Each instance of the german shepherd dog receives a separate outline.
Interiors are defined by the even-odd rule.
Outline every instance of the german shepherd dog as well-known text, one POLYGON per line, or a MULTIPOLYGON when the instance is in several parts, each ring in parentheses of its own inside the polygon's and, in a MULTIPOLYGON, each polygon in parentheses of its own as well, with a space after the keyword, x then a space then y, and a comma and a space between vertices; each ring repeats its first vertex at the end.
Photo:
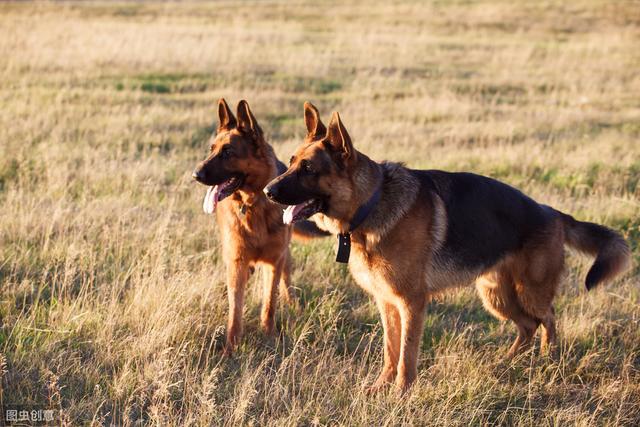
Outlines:
POLYGON ((486 309, 498 318, 511 320, 517 325, 518 335, 507 355, 512 356, 530 347, 537 328, 542 325, 541 350, 553 343, 556 336, 555 318, 552 303, 562 275, 565 245, 594 256, 595 261, 586 278, 586 288, 590 289, 626 270, 630 264, 630 249, 624 239, 614 231, 597 224, 579 221, 546 205, 539 204, 516 189, 490 178, 470 173, 452 173, 436 170, 411 170, 398 163, 376 162, 355 149, 338 113, 334 113, 327 130, 320 119, 317 108, 305 102, 304 116, 308 134, 303 144, 295 151, 287 171, 269 184, 264 191, 270 199, 289 206, 284 213, 284 222, 293 222, 311 216, 319 227, 340 236, 339 258, 347 259, 342 246, 352 245, 349 267, 357 283, 374 297, 380 312, 384 331, 384 364, 381 374, 368 391, 376 391, 393 381, 404 392, 417 377, 417 362, 426 304, 432 297, 448 289, 475 283, 486 309))
MULTIPOLYGON (((261 317, 261 326, 268 335, 274 333, 274 314, 277 302, 279 284, 284 300, 293 304, 290 278, 291 272, 291 260, 288 248, 292 233, 292 227, 282 223, 282 208, 268 201, 261 190, 267 183, 286 169, 285 165, 278 161, 271 146, 265 140, 263 132, 246 101, 240 101, 237 107, 237 120, 233 115, 224 99, 220 99, 218 105, 219 126, 210 141, 210 152, 207 158, 198 165, 193 173, 193 178, 208 187, 203 206, 205 213, 210 214, 216 211, 226 269, 229 309, 225 353, 230 354, 238 343, 242 332, 242 315, 246 284, 257 263, 264 266, 264 278, 261 317)), ((302 237, 313 237, 323 233, 307 221, 294 229, 302 237)))

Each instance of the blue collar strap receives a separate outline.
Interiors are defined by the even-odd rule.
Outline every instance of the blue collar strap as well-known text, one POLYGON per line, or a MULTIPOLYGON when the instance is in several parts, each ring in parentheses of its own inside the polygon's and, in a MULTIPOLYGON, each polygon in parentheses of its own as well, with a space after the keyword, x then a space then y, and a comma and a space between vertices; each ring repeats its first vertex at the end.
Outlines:
POLYGON ((379 201, 381 196, 381 187, 378 187, 370 199, 365 204, 360 206, 351 220, 349 230, 348 232, 338 234, 338 247, 337 251, 336 262, 343 263, 348 263, 350 252, 351 241, 350 236, 353 231, 364 222, 367 217, 375 207, 379 201))

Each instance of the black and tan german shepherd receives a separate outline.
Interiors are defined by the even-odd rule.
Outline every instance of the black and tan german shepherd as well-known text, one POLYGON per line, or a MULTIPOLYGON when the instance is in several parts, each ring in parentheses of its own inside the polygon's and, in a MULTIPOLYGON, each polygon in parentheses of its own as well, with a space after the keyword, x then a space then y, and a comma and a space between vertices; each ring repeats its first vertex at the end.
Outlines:
POLYGON ((209 142, 210 152, 206 159, 198 164, 193 173, 194 179, 208 187, 202 207, 207 215, 216 212, 226 270, 229 311, 225 353, 231 353, 237 344, 242 332, 242 315, 246 283, 255 266, 259 264, 264 266, 263 304, 261 314, 261 326, 268 335, 274 333, 274 317, 279 285, 286 302, 292 302, 290 275, 291 271, 291 259, 288 248, 292 232, 303 238, 324 235, 309 221, 293 228, 282 223, 282 207, 268 201, 262 191, 267 183, 286 169, 285 165, 278 161, 271 146, 265 140, 263 132, 246 101, 240 101, 237 107, 237 120, 233 115, 224 99, 220 99, 218 105, 219 126, 209 142))
POLYGON ((347 261, 352 244, 349 267, 357 283, 374 297, 380 311, 384 330, 384 366, 379 377, 369 390, 374 392, 393 380, 400 390, 406 390, 417 377, 416 367, 426 305, 429 298, 448 289, 475 283, 485 307, 498 318, 513 320, 519 333, 508 354, 512 356, 529 347, 537 329, 542 325, 542 348, 554 342, 556 334, 555 319, 552 302, 558 288, 564 265, 564 245, 596 257, 586 279, 587 290, 627 270, 630 263, 630 249, 624 239, 614 231, 598 224, 578 221, 568 215, 536 202, 513 187, 490 178, 470 173, 452 173, 436 170, 411 170, 398 163, 378 163, 356 150, 338 114, 334 113, 327 130, 320 119, 317 108, 305 102, 304 114, 308 135, 291 159, 289 169, 264 188, 269 199, 288 206, 283 219, 288 223, 311 217, 320 228, 340 236, 339 258, 347 261))

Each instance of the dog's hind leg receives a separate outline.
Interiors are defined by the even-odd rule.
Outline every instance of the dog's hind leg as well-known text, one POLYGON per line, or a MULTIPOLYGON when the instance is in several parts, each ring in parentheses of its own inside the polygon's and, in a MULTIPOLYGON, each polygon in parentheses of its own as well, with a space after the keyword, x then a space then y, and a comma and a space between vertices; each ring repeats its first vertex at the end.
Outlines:
POLYGON ((555 343, 556 335, 555 315, 552 304, 564 270, 564 252, 561 231, 557 225, 552 225, 532 243, 525 248, 517 263, 515 263, 513 271, 516 283, 516 291, 519 303, 529 315, 539 320, 542 325, 541 352, 545 352, 555 343))
POLYGON ((476 283, 476 287, 486 309, 497 318, 501 320, 509 319, 515 323, 518 330, 518 336, 507 353, 507 357, 510 358, 531 347, 537 329, 540 321, 527 313, 521 306, 518 300, 512 276, 506 267, 484 275, 476 283))
POLYGON ((547 352, 550 346, 554 345, 556 338, 556 328, 555 315, 552 304, 556 289, 558 285, 562 268, 557 266, 548 266, 546 271, 542 278, 537 279, 528 274, 519 281, 516 287, 519 301, 529 315, 539 320, 542 326, 541 342, 540 349, 541 353, 547 352))
POLYGON ((507 353, 507 357, 511 358, 531 348, 536 331, 539 325, 538 321, 529 317, 522 316, 517 321, 513 320, 516 324, 519 334, 507 353))
POLYGON ((374 393, 378 391, 394 381, 397 373, 397 368, 400 352, 401 328, 401 321, 398 309, 393 305, 377 297, 376 302, 381 315, 384 337, 384 363, 382 371, 378 378, 371 386, 365 390, 369 393, 374 393))
POLYGON ((280 282, 283 265, 283 261, 279 261, 275 264, 264 264, 264 272, 263 295, 261 315, 261 325, 263 330, 266 334, 271 335, 274 333, 275 325, 275 311, 277 306, 278 286, 280 282))
POLYGON ((242 315, 243 311, 245 290, 249 275, 249 268, 243 261, 239 260, 227 264, 227 289, 229 308, 226 343, 224 353, 228 354, 232 353, 241 338, 242 332, 242 315))

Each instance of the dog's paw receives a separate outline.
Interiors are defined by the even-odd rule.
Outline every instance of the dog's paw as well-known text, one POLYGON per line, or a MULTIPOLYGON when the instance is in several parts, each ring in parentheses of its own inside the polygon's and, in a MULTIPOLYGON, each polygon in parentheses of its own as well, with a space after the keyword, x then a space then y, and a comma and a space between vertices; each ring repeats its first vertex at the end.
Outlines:
POLYGON ((388 384, 386 385, 380 385, 374 384, 372 385, 363 387, 363 391, 366 396, 373 396, 383 391, 387 388, 388 384))
POLYGON ((225 344, 223 348, 222 353, 223 357, 227 358, 231 358, 235 352, 237 347, 238 340, 236 336, 232 336, 226 340, 225 344))
POLYGON ((371 385, 363 387, 364 394, 368 396, 372 396, 380 393, 390 388, 392 383, 384 379, 379 379, 371 385))
POLYGON ((273 319, 269 319, 271 320, 265 320, 261 322, 261 328, 263 332, 266 336, 273 337, 277 334, 276 333, 275 323, 273 319))
POLYGON ((400 375, 397 376, 395 382, 395 387, 396 391, 399 396, 405 396, 409 391, 413 385, 418 375, 408 375, 404 376, 400 375))
POLYGON ((412 383, 396 383, 395 386, 395 390, 394 390, 398 397, 402 397, 406 396, 409 392, 412 386, 412 383))
POLYGON ((223 358, 232 358, 234 353, 234 349, 233 346, 227 345, 225 345, 222 351, 222 354, 223 358))

